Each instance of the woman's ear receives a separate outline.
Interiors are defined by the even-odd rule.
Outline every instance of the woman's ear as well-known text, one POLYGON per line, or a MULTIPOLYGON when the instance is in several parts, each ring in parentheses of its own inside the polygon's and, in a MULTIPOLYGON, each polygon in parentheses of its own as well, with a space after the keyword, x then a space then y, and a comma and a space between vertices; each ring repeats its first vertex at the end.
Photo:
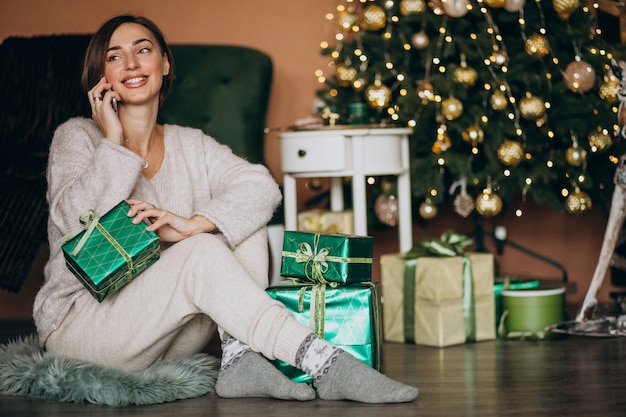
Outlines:
POLYGON ((164 61, 164 68, 163 66, 164 76, 165 76, 169 75, 170 69, 170 65, 169 60, 167 54, 165 54, 163 55, 164 61))

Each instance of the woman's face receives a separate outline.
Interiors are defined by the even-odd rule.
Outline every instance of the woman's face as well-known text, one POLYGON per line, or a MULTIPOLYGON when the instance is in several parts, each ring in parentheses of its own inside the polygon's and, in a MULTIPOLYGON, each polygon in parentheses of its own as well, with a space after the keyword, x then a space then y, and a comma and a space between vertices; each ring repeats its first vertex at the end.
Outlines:
POLYGON ((104 74, 108 82, 112 84, 112 88, 121 96, 123 104, 144 104, 158 99, 164 75, 169 72, 170 66, 167 55, 163 53, 151 32, 141 25, 133 23, 126 23, 117 28, 111 37, 105 59, 104 74))

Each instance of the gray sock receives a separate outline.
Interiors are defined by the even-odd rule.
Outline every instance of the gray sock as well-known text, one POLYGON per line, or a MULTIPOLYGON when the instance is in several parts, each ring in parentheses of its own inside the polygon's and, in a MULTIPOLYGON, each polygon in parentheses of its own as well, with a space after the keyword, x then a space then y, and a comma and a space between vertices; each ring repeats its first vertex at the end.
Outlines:
POLYGON ((220 396, 226 398, 260 397, 267 398, 267 397, 288 400, 306 401, 315 399, 315 390, 307 384, 293 382, 272 365, 267 359, 260 354, 249 349, 235 360, 220 369, 216 385, 216 393, 220 396))
POLYGON ((311 334, 302 344, 297 354, 296 361, 297 366, 312 376, 320 398, 327 400, 350 400, 369 403, 397 403, 414 401, 418 394, 418 389, 393 380, 385 376, 358 360, 348 353, 311 334))

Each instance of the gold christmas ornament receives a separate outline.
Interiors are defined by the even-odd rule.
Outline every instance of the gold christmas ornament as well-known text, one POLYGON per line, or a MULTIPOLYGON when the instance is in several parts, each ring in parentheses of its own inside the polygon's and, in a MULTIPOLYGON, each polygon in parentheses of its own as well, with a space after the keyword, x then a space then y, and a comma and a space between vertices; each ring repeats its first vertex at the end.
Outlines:
POLYGON ((599 88, 599 96, 610 103, 615 103, 619 100, 618 95, 621 87, 620 85, 620 81, 614 76, 612 72, 610 72, 606 75, 605 75, 603 84, 599 88))
POLYGON ((463 109, 463 105, 461 101, 454 97, 449 97, 442 102, 442 113, 447 120, 453 120, 459 117, 462 113, 463 109))
POLYGON ((595 153, 599 153, 604 151, 609 148, 612 144, 612 138, 607 131, 600 128, 594 132, 589 133, 588 138, 588 142, 590 146, 591 152, 595 153))
POLYGON ((418 82, 418 86, 416 90, 416 93, 421 100, 422 104, 425 105, 430 102, 435 100, 435 96, 434 87, 430 83, 426 81, 418 82))
POLYGON ((525 97, 519 101, 519 109, 522 117, 528 120, 536 120, 540 118, 544 115, 545 111, 545 105, 544 101, 540 98, 531 94, 530 92, 527 92, 525 97))
POLYGON ((477 80, 478 76, 477 71, 473 68, 468 66, 464 56, 462 56, 460 66, 455 69, 453 75, 454 81, 462 85, 466 88, 474 86, 477 80))
POLYGON ((425 49, 429 44, 430 39, 429 38, 424 30, 414 33, 411 37, 411 43, 413 47, 420 50, 425 49))
POLYGON ((590 90, 594 85, 596 77, 595 71, 591 65, 585 61, 581 60, 576 60, 567 65, 564 75, 564 79, 569 89, 574 92, 584 93, 590 90))
POLYGON ((506 0, 504 7, 505 10, 512 13, 517 12, 523 8, 525 4, 525 0, 506 0))
POLYGON ((585 160, 587 155, 587 151, 576 144, 574 146, 570 147, 566 150, 566 154, 565 157, 567 162, 572 166, 579 167, 583 164, 585 160))
POLYGON ((508 105, 508 101, 506 96, 502 91, 496 90, 492 95, 490 99, 490 102, 492 109, 497 111, 506 109, 508 105))
POLYGON ((505 6, 506 2, 506 0, 484 0, 484 3, 490 7, 493 8, 501 8, 505 6))
POLYGON ((526 40, 525 45, 525 49, 528 54, 539 57, 543 57, 549 54, 549 44, 547 39, 543 35, 537 34, 533 34, 526 40))
POLYGON ((501 212, 503 204, 501 199, 489 186, 484 189, 482 193, 476 198, 475 205, 477 212, 484 217, 491 217, 495 216, 501 212))
POLYGON ((579 5, 579 0, 553 0, 553 8, 561 19, 567 20, 571 15, 574 12, 578 9, 579 5))
POLYGON ((424 12, 426 9, 426 2, 423 0, 402 0, 399 5, 399 9, 400 13, 404 16, 411 14, 424 12))
POLYGON ((577 187, 576 187, 575 191, 569 195, 566 199, 565 204, 567 211, 571 214, 579 215, 591 210, 592 206, 592 202, 590 197, 586 193, 582 191, 577 187))
POLYGON ((351 66, 347 65, 341 65, 336 68, 336 76, 338 83, 342 86, 350 86, 356 78, 357 74, 357 69, 351 66))
POLYGON ((459 18, 464 16, 468 13, 468 9, 469 1, 467 0, 442 0, 443 9, 446 15, 453 18, 459 18))
POLYGON ((378 76, 375 80, 373 85, 368 86, 365 90, 365 96, 366 100, 371 107, 378 108, 383 108, 387 107, 391 99, 391 90, 387 86, 383 84, 378 76))
POLYGON ((462 132, 462 137, 464 141, 472 145, 472 147, 476 147, 478 144, 483 142, 484 138, 484 133, 482 129, 481 129, 479 125, 475 124, 468 127, 462 132))
POLYGON ((509 166, 516 166, 522 159, 524 155, 524 151, 522 145, 518 141, 506 139, 498 148, 497 151, 498 158, 504 165, 509 166))
POLYGON ((381 29, 385 27, 386 23, 386 13, 384 9, 374 4, 371 4, 364 9, 363 13, 363 17, 362 26, 365 30, 376 31, 381 29))
POLYGON ((424 202, 422 202, 419 208, 419 213, 421 217, 428 220, 434 218, 437 214, 438 211, 436 206, 429 197, 424 202))

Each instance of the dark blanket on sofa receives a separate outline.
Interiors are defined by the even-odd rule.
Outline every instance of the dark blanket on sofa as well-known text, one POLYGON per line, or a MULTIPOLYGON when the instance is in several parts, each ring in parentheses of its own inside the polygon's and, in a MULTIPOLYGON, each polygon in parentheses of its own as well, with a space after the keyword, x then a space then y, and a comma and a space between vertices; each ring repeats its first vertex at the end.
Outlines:
POLYGON ((49 145, 54 131, 58 125, 73 116, 90 116, 90 108, 79 83, 83 56, 91 35, 61 35, 22 38, 12 37, 5 39, 0 45, 0 288, 15 292, 19 291, 26 277, 37 252, 46 238, 47 207, 45 197, 45 173, 49 145))

